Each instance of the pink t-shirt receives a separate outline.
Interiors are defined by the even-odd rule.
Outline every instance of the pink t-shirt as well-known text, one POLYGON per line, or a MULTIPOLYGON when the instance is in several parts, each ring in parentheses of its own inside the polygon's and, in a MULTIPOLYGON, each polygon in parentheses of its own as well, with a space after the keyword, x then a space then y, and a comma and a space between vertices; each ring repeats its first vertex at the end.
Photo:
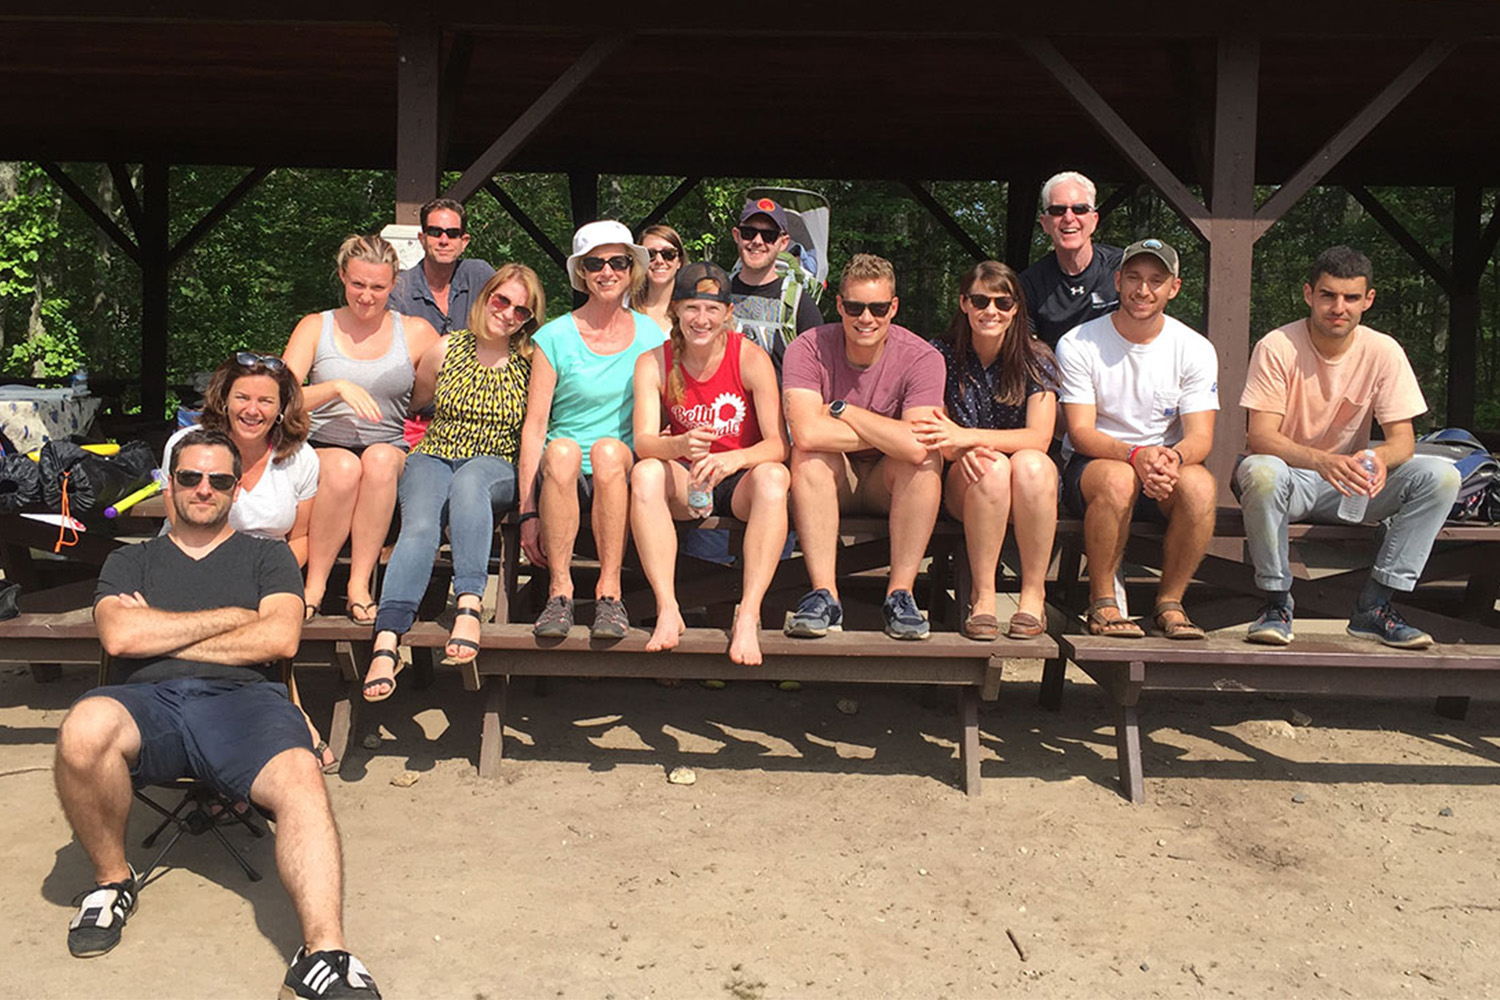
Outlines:
POLYGON ((1282 414, 1280 432, 1297 444, 1339 454, 1349 454, 1366 448, 1370 440, 1371 415, 1383 425, 1413 418, 1428 408, 1413 370, 1402 348, 1392 337, 1360 324, 1352 334, 1355 342, 1341 358, 1330 362, 1313 347, 1305 320, 1298 320, 1270 332, 1255 346, 1240 404, 1247 409, 1282 414))
MULTIPOLYGON (((683 368, 684 391, 682 400, 674 404, 667 401, 667 385, 663 385, 662 398, 672 435, 682 435, 697 427, 711 427, 717 436, 709 448, 712 453, 747 448, 763 440, 751 393, 745 387, 741 373, 741 355, 744 339, 740 334, 730 332, 728 336, 724 357, 713 373, 705 380, 699 381, 683 368)), ((673 360, 672 346, 669 340, 664 346, 664 364, 669 379, 673 360)))
POLYGON ((826 403, 842 398, 849 403, 893 419, 900 419, 906 410, 916 407, 942 407, 946 377, 946 364, 936 348, 906 328, 891 324, 882 355, 875 364, 862 370, 846 361, 843 323, 831 323, 802 332, 787 348, 782 371, 784 389, 810 389, 819 393, 826 403))

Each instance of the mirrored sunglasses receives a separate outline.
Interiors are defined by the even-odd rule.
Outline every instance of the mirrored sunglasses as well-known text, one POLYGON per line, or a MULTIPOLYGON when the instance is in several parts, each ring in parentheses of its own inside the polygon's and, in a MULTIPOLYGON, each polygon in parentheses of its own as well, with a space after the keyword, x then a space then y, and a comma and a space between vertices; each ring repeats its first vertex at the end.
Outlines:
POLYGON ((526 306, 515 303, 507 296, 501 293, 497 292, 491 295, 489 301, 492 306, 501 311, 511 310, 522 323, 530 320, 534 314, 532 310, 526 306))

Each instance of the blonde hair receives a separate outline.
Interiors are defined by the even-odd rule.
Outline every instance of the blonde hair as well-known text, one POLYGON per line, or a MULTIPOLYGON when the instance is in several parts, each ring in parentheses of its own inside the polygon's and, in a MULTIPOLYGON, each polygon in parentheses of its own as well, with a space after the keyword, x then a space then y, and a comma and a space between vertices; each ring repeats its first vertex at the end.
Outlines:
POLYGON ((519 356, 529 358, 533 351, 532 334, 546 321, 545 314, 546 304, 543 286, 537 274, 528 265, 512 262, 503 265, 485 282, 471 306, 467 317, 468 329, 477 337, 481 337, 481 331, 485 329, 485 313, 489 299, 502 284, 514 280, 520 282, 527 290, 527 301, 521 304, 532 310, 532 318, 527 320, 511 338, 511 350, 519 356))
POLYGON ((355 235, 348 236, 341 244, 336 256, 337 271, 341 275, 346 274, 349 262, 356 260, 378 265, 383 264, 391 266, 393 280, 400 269, 399 257, 394 247, 379 235, 355 235))
MULTIPOLYGON (((682 369, 682 359, 686 349, 686 340, 682 332, 677 310, 680 300, 671 304, 672 325, 668 337, 672 352, 672 365, 667 374, 666 389, 666 398, 669 404, 680 403, 684 398, 686 389, 685 380, 682 369)), ((727 312, 725 319, 717 336, 727 340, 729 334, 734 328, 734 310, 732 304, 725 304, 727 312)))
MULTIPOLYGON (((639 298, 647 282, 647 277, 644 268, 640 267, 633 252, 627 247, 624 254, 630 261, 629 269, 630 275, 627 291, 629 301, 633 302, 639 298)), ((575 266, 575 271, 580 283, 587 289, 587 273, 584 269, 582 263, 583 258, 581 256, 575 266)), ((594 255, 594 251, 590 251, 590 255, 594 255)))
POLYGON ((868 281, 888 281, 894 294, 896 284, 895 271, 891 261, 873 254, 860 253, 854 255, 846 265, 842 273, 839 286, 840 295, 850 283, 868 281))

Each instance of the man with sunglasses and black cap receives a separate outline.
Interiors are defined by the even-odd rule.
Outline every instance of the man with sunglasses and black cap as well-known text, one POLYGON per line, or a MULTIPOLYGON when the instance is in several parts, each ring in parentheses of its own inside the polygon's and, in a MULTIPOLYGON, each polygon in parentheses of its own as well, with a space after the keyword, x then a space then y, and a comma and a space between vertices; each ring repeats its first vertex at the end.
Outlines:
POLYGON ((823 319, 807 286, 788 268, 778 268, 778 261, 790 245, 786 213, 782 206, 768 196, 746 200, 732 235, 739 254, 739 267, 731 276, 731 295, 737 327, 742 334, 770 353, 779 373, 787 345, 801 332, 821 324, 823 319))
POLYGON ((388 308, 396 312, 425 318, 441 336, 453 332, 455 321, 460 327, 465 324, 475 296, 495 270, 487 261, 476 258, 461 258, 470 241, 466 226, 466 208, 454 199, 438 198, 423 205, 420 212, 421 224, 418 240, 424 251, 424 258, 418 264, 399 273, 388 301, 388 308))
POLYGON ((1121 260, 1121 249, 1092 242, 1098 219, 1095 184, 1082 174, 1066 170, 1046 180, 1041 191, 1040 226, 1052 241, 1053 251, 1025 270, 1020 276, 1033 332, 1053 348, 1061 336, 1077 325, 1114 311, 1119 306, 1119 296, 1113 282, 1121 260))
POLYGON ((303 943, 284 979, 281 997, 380 997, 364 965, 346 951, 342 937, 342 848, 304 714, 291 703, 274 664, 296 653, 302 621, 302 581, 287 543, 237 533, 227 523, 242 467, 236 447, 225 433, 200 428, 185 435, 170 456, 167 496, 175 515, 170 533, 111 552, 99 575, 94 612, 101 647, 113 659, 112 684, 86 692, 60 724, 54 770, 58 796, 75 835, 93 866, 95 886, 84 893, 67 937, 75 957, 101 956, 117 945, 143 883, 125 857, 125 835, 133 788, 194 776, 235 801, 250 802, 275 818, 279 872, 301 921, 303 943))
POLYGON ((926 639, 929 626, 911 592, 934 526, 941 500, 942 455, 920 443, 912 432, 915 421, 933 418, 943 403, 947 369, 939 351, 916 334, 893 323, 899 306, 891 262, 870 254, 856 254, 843 271, 837 305, 842 321, 817 327, 794 340, 787 348, 783 373, 784 413, 792 440, 791 493, 795 525, 812 587, 783 627, 789 636, 815 638, 841 626, 843 615, 836 579, 840 513, 889 515, 890 567, 883 615, 886 634, 898 639, 926 639))

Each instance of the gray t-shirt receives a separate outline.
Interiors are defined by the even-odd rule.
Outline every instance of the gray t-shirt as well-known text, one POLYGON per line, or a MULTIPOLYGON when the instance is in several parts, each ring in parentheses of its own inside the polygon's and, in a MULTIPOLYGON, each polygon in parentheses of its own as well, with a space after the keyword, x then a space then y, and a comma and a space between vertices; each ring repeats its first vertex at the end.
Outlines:
POLYGON ((428 321, 440 335, 467 327, 470 308, 483 286, 494 273, 494 268, 484 260, 476 258, 463 258, 456 262, 455 270, 450 280, 447 314, 439 308, 433 296, 421 262, 399 273, 388 300, 388 309, 405 315, 418 316, 428 321))

